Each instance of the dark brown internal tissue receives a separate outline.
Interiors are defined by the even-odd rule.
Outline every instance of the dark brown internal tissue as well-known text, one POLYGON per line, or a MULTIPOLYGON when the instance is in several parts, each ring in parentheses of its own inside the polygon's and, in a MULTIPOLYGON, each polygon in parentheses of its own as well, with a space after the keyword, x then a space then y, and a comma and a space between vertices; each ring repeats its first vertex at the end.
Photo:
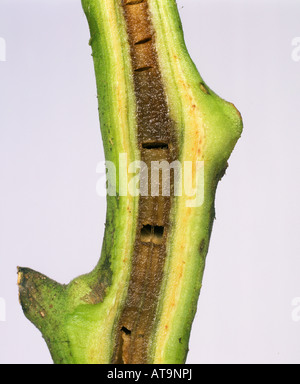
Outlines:
POLYGON ((146 0, 121 0, 126 22, 131 54, 136 100, 138 132, 138 143, 142 161, 148 166, 148 196, 140 196, 137 232, 132 261, 132 268, 127 297, 119 320, 116 346, 112 362, 119 364, 140 364, 147 363, 150 335, 153 330, 161 285, 166 254, 166 245, 169 229, 170 212, 172 200, 174 180, 172 170, 170 180, 170 196, 163 196, 161 179, 158 187, 159 193, 154 196, 151 195, 151 167, 152 162, 159 162, 166 161, 170 163, 177 159, 178 151, 175 136, 175 129, 174 122, 170 119, 168 106, 158 63, 155 45, 155 37, 146 0))

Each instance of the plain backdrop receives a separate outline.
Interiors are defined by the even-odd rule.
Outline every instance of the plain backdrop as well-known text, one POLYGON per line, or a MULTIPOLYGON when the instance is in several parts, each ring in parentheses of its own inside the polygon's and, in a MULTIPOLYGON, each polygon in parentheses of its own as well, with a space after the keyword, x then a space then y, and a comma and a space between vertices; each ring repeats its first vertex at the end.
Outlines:
MULTIPOLYGON (((188 49, 206 83, 223 98, 234 103, 241 112, 244 120, 244 133, 229 161, 229 168, 218 189, 216 203, 216 215, 197 314, 192 330, 188 363, 269 364, 300 363, 300 319, 297 315, 300 293, 299 201, 300 141, 300 50, 294 45, 300 35, 300 0, 179 0, 178 5, 182 19, 188 49)), ((6 60, 0 62, 0 304, 6 308, 5 319, 0 317, 0 363, 52 363, 49 352, 39 332, 24 316, 18 302, 16 266, 29 266, 62 283, 67 283, 76 276, 91 271, 100 256, 105 217, 105 198, 97 196, 96 187, 99 176, 96 172, 97 164, 104 159, 99 128, 95 82, 87 22, 79 0, 0 0, 0 37, 6 48, 6 60)))

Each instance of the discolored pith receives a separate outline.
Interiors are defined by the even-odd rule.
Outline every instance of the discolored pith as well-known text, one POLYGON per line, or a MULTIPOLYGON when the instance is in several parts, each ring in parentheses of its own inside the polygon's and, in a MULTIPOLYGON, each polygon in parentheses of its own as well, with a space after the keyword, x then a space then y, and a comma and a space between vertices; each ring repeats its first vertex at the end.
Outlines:
POLYGON ((132 262, 132 268, 127 296, 119 321, 117 329, 116 345, 112 362, 119 364, 142 364, 148 362, 148 349, 151 335, 153 331, 157 307, 161 286, 166 255, 166 246, 170 225, 170 213, 172 201, 174 179, 172 171, 170 179, 171 188, 169 196, 163 196, 162 189, 162 183, 159 184, 159 196, 151 196, 151 163, 166 161, 170 164, 177 159, 178 150, 175 134, 175 123, 170 119, 169 110, 159 67, 155 45, 155 37, 148 8, 147 1, 129 1, 123 0, 122 5, 126 22, 131 56, 136 102, 136 108, 138 132, 138 145, 141 152, 141 160, 147 165, 148 173, 148 196, 140 196, 137 231, 132 262))

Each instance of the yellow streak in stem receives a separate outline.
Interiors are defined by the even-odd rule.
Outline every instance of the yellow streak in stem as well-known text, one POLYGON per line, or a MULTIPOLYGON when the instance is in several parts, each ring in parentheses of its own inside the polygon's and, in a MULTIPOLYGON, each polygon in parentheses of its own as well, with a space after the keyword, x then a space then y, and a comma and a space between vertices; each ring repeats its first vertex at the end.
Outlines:
MULTIPOLYGON (((89 350, 81 354, 87 357, 87 364, 107 364, 110 360, 114 345, 113 331, 120 306, 126 294, 131 267, 130 255, 134 242, 133 230, 136 226, 137 199, 128 193, 126 197, 119 197, 119 207, 117 228, 115 229, 117 242, 111 251, 111 268, 114 272, 112 284, 109 288, 103 302, 94 307, 97 312, 94 316, 95 324, 90 330, 86 330, 86 337, 83 332, 82 346, 84 350, 88 346, 89 350), (88 336, 88 341, 83 339, 88 336)), ((122 15, 118 0, 100 0, 102 4, 98 7, 102 22, 108 24, 103 29, 110 54, 110 61, 111 107, 115 110, 110 114, 117 131, 114 143, 119 153, 127 153, 128 164, 136 159, 137 153, 134 149, 136 145, 135 130, 135 120, 130 117, 135 115, 135 109, 133 85, 124 67, 130 68, 126 61, 130 61, 129 49, 124 42, 121 35, 125 33, 125 24, 122 32, 122 15)), ((75 318, 70 318, 70 323, 77 321, 79 329, 77 335, 70 331, 70 338, 74 340, 74 344, 78 344, 76 338, 80 334, 82 321, 75 318)), ((82 360, 81 356, 77 356, 78 361, 82 360)), ((126 178, 127 174, 120 177, 126 178)))
MULTIPOLYGON (((199 104, 199 98, 195 94, 189 78, 190 72, 189 63, 186 62, 186 55, 176 40, 176 34, 173 28, 167 8, 162 0, 149 0, 150 12, 157 17, 152 18, 156 34, 158 48, 158 56, 161 61, 162 75, 165 84, 172 84, 172 87, 166 89, 169 100, 170 114, 178 124, 178 128, 183 130, 183 146, 180 160, 182 165, 186 161, 191 161, 195 167, 196 161, 204 161, 205 128, 199 104), (181 107, 180 105, 181 117, 178 111, 178 95, 180 95, 181 107)), ((169 240, 173 249, 169 249, 168 262, 168 279, 165 287, 161 317, 160 323, 156 333, 157 337, 155 348, 154 363, 165 363, 166 346, 171 333, 171 326, 176 316, 180 299, 184 290, 183 282, 188 278, 186 270, 190 252, 190 243, 185 240, 193 238, 191 224, 199 214, 200 208, 190 208, 187 203, 192 198, 184 194, 184 188, 182 196, 176 198, 176 227, 169 240)), ((196 172, 193 168, 193 181, 195 185, 196 172)))

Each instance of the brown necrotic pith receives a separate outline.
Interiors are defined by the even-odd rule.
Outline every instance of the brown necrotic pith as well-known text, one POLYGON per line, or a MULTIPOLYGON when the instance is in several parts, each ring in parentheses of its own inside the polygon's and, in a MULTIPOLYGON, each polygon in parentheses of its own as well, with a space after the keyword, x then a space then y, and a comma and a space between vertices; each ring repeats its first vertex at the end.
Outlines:
POLYGON ((148 167, 148 196, 140 196, 136 238, 132 260, 132 268, 127 296, 118 324, 117 331, 116 344, 112 362, 119 364, 142 364, 148 362, 148 352, 151 335, 153 331, 161 286, 166 255, 166 247, 170 226, 170 213, 172 202, 174 180, 172 170, 170 181, 171 187, 169 196, 163 196, 162 189, 162 183, 159 184, 159 196, 151 196, 151 163, 157 161, 167 161, 170 165, 178 156, 178 151, 175 132, 175 123, 170 119, 168 106, 157 57, 155 42, 155 37, 148 7, 147 1, 122 0, 122 5, 127 27, 128 39, 130 47, 133 80, 135 89, 138 136, 138 144, 141 155, 141 159, 148 167))

